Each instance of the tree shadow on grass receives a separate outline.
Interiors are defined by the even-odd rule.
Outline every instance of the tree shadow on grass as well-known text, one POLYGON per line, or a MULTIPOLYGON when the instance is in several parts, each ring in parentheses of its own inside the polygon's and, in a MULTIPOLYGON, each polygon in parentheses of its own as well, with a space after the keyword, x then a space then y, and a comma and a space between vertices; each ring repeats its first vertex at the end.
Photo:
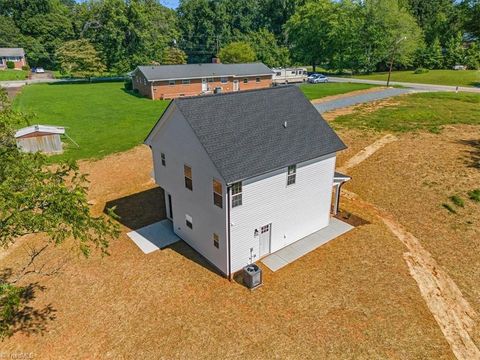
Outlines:
POLYGON ((472 82, 467 85, 475 87, 479 88, 480 86, 480 82, 472 82))
POLYGON ((480 169, 480 139, 478 140, 460 140, 456 143, 458 143, 465 146, 469 146, 470 148, 471 149, 465 151, 466 156, 463 156, 464 162, 467 166, 468 167, 473 168, 480 169))
MULTIPOLYGON (((37 282, 33 282, 26 285, 18 286, 22 289, 20 295, 20 302, 12 317, 7 322, 8 330, 6 333, 7 336, 11 336, 16 333, 21 333, 29 335, 34 334, 44 334, 48 329, 48 323, 56 319, 56 309, 50 304, 40 308, 36 308, 30 304, 37 298, 37 294, 45 291, 46 287, 37 282)), ((13 274, 12 269, 9 268, 0 270, 0 284, 4 283, 8 283, 13 274)))
POLYGON ((158 187, 130 195, 117 199, 109 201, 106 203, 104 211, 108 208, 115 207, 115 213, 120 217, 118 221, 125 226, 133 230, 143 227, 162 220, 166 218, 166 213, 164 196, 164 190, 159 187, 158 187))

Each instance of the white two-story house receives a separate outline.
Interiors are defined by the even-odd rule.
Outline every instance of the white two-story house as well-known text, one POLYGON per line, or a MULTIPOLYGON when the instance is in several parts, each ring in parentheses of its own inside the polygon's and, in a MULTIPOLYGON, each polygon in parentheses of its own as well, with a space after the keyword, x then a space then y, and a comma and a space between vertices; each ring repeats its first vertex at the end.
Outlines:
POLYGON ((196 97, 178 98, 172 101, 144 142, 151 147, 153 154, 155 181, 164 189, 167 214, 172 221, 174 232, 222 272, 228 276, 257 260, 327 226, 330 218, 335 169, 336 153, 346 146, 296 86, 274 88, 196 97))

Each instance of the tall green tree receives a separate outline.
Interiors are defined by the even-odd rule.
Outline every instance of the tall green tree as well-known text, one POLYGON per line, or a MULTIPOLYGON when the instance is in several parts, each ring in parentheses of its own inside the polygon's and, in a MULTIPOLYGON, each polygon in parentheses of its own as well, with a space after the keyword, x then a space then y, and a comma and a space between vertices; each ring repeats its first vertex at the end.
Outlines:
POLYGON ((270 67, 275 67, 288 66, 291 62, 288 48, 284 46, 279 45, 273 33, 268 31, 265 27, 257 31, 248 33, 245 37, 245 41, 250 44, 251 47, 255 53, 256 60, 260 61, 270 67))
POLYGON ((176 47, 169 47, 164 50, 164 53, 162 59, 162 64, 186 64, 187 62, 187 56, 184 51, 176 47))
POLYGON ((84 39, 79 40, 73 40, 65 43, 57 50, 56 57, 61 69, 63 73, 75 76, 76 77, 90 77, 104 73, 106 71, 106 67, 102 62, 99 54, 92 44, 84 39))
POLYGON ((335 40, 331 35, 332 28, 336 27, 338 23, 337 14, 338 5, 329 0, 320 0, 313 2, 308 2, 303 6, 299 7, 286 24, 286 30, 287 40, 291 47, 295 60, 315 66, 327 64, 333 56, 335 44, 335 40))
POLYGON ((445 46, 444 63, 444 67, 448 69, 452 69, 455 65, 460 64, 458 65, 463 65, 464 59, 464 49, 463 45, 462 36, 459 32, 453 36, 449 38, 445 46))
POLYGON ((244 63, 253 62, 255 59, 255 53, 253 49, 248 42, 233 42, 229 44, 221 49, 218 55, 221 61, 221 62, 229 64, 236 63, 244 63))

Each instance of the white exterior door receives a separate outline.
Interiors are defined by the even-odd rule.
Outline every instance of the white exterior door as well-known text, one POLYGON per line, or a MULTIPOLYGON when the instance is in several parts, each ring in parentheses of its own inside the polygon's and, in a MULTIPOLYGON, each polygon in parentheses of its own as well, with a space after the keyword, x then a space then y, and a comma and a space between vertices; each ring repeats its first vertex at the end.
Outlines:
POLYGON ((259 254, 260 258, 269 254, 270 252, 271 229, 271 224, 266 224, 268 225, 263 226, 260 228, 259 241, 259 254))
POLYGON ((207 91, 208 89, 208 85, 207 80, 206 78, 202 78, 202 91, 207 91))
POLYGON ((239 80, 234 80, 233 83, 233 91, 239 91, 239 80))

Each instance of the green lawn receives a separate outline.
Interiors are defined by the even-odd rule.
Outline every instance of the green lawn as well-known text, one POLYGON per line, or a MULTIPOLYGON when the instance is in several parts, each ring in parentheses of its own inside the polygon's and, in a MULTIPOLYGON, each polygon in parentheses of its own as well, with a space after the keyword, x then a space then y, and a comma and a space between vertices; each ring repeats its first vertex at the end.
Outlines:
POLYGON ((321 84, 304 84, 300 85, 300 88, 308 99, 311 100, 334 95, 342 94, 358 90, 368 89, 376 86, 374 85, 351 83, 323 83, 321 84))
MULTIPOLYGON (((416 74, 412 71, 396 71, 392 72, 391 81, 408 82, 443 85, 460 86, 480 86, 480 70, 461 70, 457 71, 453 70, 430 70, 429 72, 422 74, 416 74)), ((377 73, 366 75, 356 75, 351 77, 362 79, 377 80, 387 81, 388 73, 377 73)))
POLYGON ((28 72, 29 71, 19 70, 15 70, 8 69, 4 70, 0 70, 0 81, 19 80, 23 80, 27 78, 28 72))
POLYGON ((67 127, 67 134, 79 144, 81 148, 76 148, 69 140, 63 139, 67 145, 64 154, 52 157, 52 160, 73 159, 100 158, 109 154, 127 150, 141 143, 147 135, 168 104, 168 101, 154 101, 132 95, 124 91, 122 82, 108 82, 110 83, 54 84, 42 84, 25 86, 14 102, 15 108, 31 114, 36 114, 36 118, 32 119, 31 123, 54 125, 59 125, 67 127))
POLYGON ((336 118, 333 122, 334 127, 342 127, 366 129, 373 129, 381 131, 396 131, 400 132, 420 130, 425 130, 435 132, 440 131, 443 125, 452 124, 463 124, 480 125, 480 94, 436 92, 437 93, 422 93, 412 94, 396 98, 396 105, 394 106, 381 108, 373 112, 369 111, 363 111, 364 106, 360 106, 358 110, 351 114, 341 116, 336 118))

